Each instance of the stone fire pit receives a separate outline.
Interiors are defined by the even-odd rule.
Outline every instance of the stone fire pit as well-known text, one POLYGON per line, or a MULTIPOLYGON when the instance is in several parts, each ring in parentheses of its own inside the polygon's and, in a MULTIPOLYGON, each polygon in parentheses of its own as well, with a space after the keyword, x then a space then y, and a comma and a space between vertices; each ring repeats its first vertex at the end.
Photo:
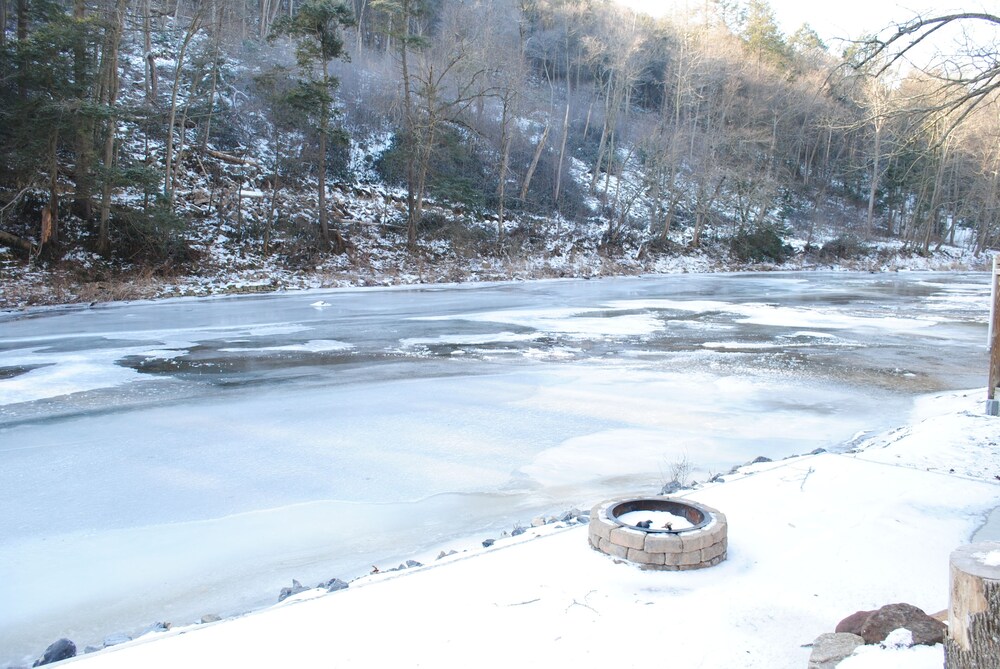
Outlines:
POLYGON ((607 554, 639 564, 648 569, 669 570, 688 570, 714 566, 725 560, 727 552, 727 520, 721 512, 701 504, 669 498, 611 499, 598 504, 592 509, 589 526, 589 541, 592 547, 607 554))

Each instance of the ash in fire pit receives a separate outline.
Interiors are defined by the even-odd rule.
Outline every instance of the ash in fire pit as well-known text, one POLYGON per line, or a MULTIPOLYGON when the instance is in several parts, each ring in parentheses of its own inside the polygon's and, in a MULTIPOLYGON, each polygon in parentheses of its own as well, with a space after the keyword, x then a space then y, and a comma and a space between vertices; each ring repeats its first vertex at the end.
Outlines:
POLYGON ((607 554, 640 564, 645 568, 669 570, 686 570, 715 566, 727 557, 727 522, 725 516, 716 510, 701 504, 668 498, 611 499, 598 505, 592 509, 589 530, 589 539, 592 547, 607 554))

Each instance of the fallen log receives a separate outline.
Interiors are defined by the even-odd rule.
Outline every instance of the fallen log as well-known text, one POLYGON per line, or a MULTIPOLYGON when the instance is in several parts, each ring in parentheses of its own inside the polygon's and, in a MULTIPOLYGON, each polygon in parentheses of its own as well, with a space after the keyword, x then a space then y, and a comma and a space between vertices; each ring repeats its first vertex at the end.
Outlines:
POLYGON ((15 235, 0 230, 0 243, 10 247, 20 249, 30 253, 33 249, 33 245, 29 242, 15 235))
POLYGON ((249 159, 225 153, 215 150, 206 148, 205 151, 208 155, 224 162, 232 164, 252 166, 259 169, 260 165, 254 161, 249 159))

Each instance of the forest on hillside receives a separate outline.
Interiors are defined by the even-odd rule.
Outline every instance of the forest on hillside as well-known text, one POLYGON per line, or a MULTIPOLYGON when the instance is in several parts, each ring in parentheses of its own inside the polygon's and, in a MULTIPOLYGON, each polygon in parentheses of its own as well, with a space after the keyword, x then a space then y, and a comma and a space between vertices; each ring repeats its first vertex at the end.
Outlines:
POLYGON ((842 255, 876 237, 898 239, 909 252, 926 254, 961 233, 978 253, 1000 245, 1000 67, 995 46, 1000 17, 982 13, 913 17, 834 51, 808 25, 785 35, 765 0, 708 0, 687 14, 658 20, 599 0, 0 0, 0 252, 25 263, 58 263, 86 256, 102 267, 153 267, 157 273, 188 271, 199 262, 192 231, 207 220, 261 255, 301 264, 357 251, 357 231, 373 224, 410 259, 428 253, 428 239, 460 240, 477 254, 511 254, 546 233, 531 222, 547 219, 599 231, 600 253, 680 254, 710 244, 742 260, 783 260, 790 225, 842 255), (964 41, 923 68, 908 65, 912 47, 935 33, 969 24, 992 39, 964 41))

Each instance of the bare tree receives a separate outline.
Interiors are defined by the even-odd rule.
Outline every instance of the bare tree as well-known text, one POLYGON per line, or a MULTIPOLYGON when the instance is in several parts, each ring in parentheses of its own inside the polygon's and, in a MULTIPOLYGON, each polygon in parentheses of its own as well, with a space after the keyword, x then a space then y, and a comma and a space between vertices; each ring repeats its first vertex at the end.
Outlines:
MULTIPOLYGON (((936 91, 924 101, 923 109, 925 113, 956 111, 951 121, 954 126, 961 123, 976 106, 990 102, 1000 87, 1000 59, 995 40, 991 45, 980 46, 967 42, 959 54, 948 54, 924 71, 939 83, 939 92, 948 93, 939 97, 936 91)), ((952 25, 974 25, 994 30, 1000 29, 1000 15, 982 12, 960 12, 928 17, 920 16, 889 29, 884 37, 874 36, 862 43, 862 54, 854 66, 858 69, 873 69, 874 76, 881 76, 906 58, 920 45, 940 34, 952 25)))

